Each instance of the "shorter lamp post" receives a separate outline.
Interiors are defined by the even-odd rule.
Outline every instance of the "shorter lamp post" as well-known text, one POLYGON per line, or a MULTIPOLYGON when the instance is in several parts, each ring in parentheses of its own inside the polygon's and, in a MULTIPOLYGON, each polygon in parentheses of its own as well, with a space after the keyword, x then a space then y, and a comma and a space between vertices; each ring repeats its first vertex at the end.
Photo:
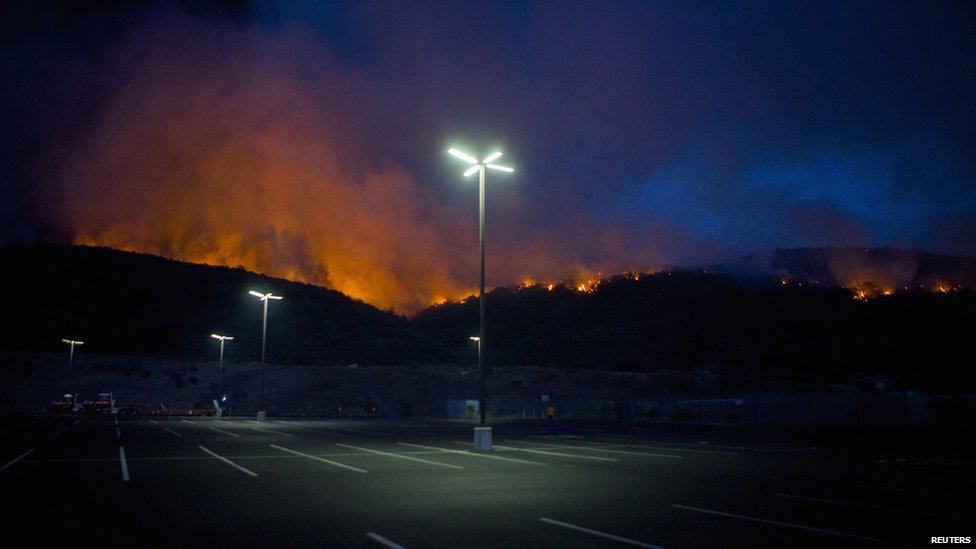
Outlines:
POLYGON ((82 341, 73 340, 65 339, 61 339, 62 342, 69 345, 68 367, 69 371, 72 367, 74 350, 75 345, 82 345, 85 343, 82 341))
POLYGON ((217 398, 222 401, 222 366, 223 362, 225 341, 234 339, 234 337, 230 336, 215 334, 211 334, 212 338, 219 340, 220 344, 219 364, 218 371, 218 385, 217 398))
POLYGON ((486 410, 482 410, 486 405, 486 396, 484 382, 485 377, 481 371, 484 367, 482 363, 482 353, 481 336, 470 336, 469 339, 477 343, 477 352, 479 368, 479 374, 481 382, 481 390, 479 402, 479 412, 481 419, 481 426, 485 426, 485 419, 486 410))

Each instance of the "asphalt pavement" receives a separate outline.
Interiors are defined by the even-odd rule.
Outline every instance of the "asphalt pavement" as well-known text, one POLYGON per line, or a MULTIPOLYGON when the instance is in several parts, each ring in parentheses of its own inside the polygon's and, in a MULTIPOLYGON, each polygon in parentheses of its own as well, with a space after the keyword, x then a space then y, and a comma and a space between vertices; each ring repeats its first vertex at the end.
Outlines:
POLYGON ((249 419, 37 416, 0 417, 0 488, 10 506, 4 530, 8 543, 22 538, 37 546, 90 541, 106 546, 145 547, 592 547, 597 546, 680 547, 825 547, 926 546, 934 536, 974 536, 973 506, 966 503, 974 485, 972 459, 866 444, 828 444, 796 433, 789 436, 582 422, 511 421, 494 424, 494 451, 487 455, 472 452, 472 423, 431 419, 319 419, 273 418, 260 424, 249 419))

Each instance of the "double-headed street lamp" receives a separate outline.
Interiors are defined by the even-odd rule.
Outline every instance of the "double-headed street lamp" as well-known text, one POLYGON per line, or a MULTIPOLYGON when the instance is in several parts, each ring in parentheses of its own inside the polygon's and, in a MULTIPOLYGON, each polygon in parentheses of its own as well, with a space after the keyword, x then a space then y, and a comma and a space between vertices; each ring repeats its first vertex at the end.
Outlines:
POLYGON ((218 394, 217 396, 219 402, 222 396, 222 366, 223 362, 225 341, 234 339, 234 337, 225 335, 211 334, 211 338, 217 339, 220 343, 220 347, 218 377, 218 394))
POLYGON ((490 154, 480 162, 473 156, 453 148, 447 153, 472 165, 462 174, 467 177, 479 172, 479 239, 480 261, 479 310, 478 360, 480 375, 480 395, 479 399, 480 427, 486 427, 486 384, 482 345, 485 339, 485 213, 486 191, 486 169, 510 173, 514 171, 512 168, 492 163, 502 156, 502 153, 497 151, 490 154))
POLYGON ((262 348, 261 355, 261 385, 260 404, 258 414, 258 421, 264 420, 265 415, 264 404, 265 382, 265 361, 266 339, 268 307, 269 300, 280 300, 284 297, 274 295, 271 293, 261 293, 253 290, 248 292, 263 302, 262 348))
POLYGON ((73 340, 65 339, 61 339, 62 342, 69 345, 68 369, 70 370, 72 368, 74 348, 77 345, 82 345, 85 343, 82 341, 73 340))

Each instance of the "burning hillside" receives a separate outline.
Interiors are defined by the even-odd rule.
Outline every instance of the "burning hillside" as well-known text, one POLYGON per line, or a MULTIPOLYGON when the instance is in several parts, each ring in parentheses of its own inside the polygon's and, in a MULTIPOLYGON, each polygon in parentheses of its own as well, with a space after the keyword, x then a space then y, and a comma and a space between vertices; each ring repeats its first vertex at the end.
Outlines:
MULTIPOLYGON (((385 309, 411 314, 438 301, 458 299, 475 292, 477 277, 477 191, 456 172, 449 181, 421 181, 391 159, 399 158, 383 109, 371 103, 385 84, 340 64, 315 36, 296 28, 278 34, 239 27, 215 27, 203 21, 174 17, 132 34, 109 59, 104 75, 104 97, 74 141, 53 149, 48 163, 57 167, 45 189, 47 199, 41 207, 51 240, 149 253, 183 261, 233 267, 327 287, 385 309), (315 58, 314 71, 303 62, 315 58)), ((592 277, 594 273, 652 261, 660 254, 661 242, 682 242, 662 229, 606 227, 590 219, 570 194, 531 206, 515 188, 498 187, 489 198, 489 281, 502 284, 525 277, 592 277), (540 209, 559 210, 554 222, 539 223, 540 209)), ((445 154, 433 147, 429 155, 445 154)))
MULTIPOLYGON (((174 14, 132 31, 106 59, 97 101, 80 117, 79 128, 51 147, 37 209, 47 232, 43 240, 105 246, 204 264, 233 267, 327 287, 385 309, 413 314, 432 304, 462 298, 475 292, 478 268, 476 190, 453 168, 442 180, 425 171, 396 163, 417 146, 405 132, 408 115, 398 111, 387 94, 388 83, 344 65, 308 29, 290 28, 277 32, 247 27, 216 25, 174 14)), ((498 286, 530 278, 554 287, 564 281, 582 293, 595 290, 604 274, 679 263, 696 263, 728 252, 657 219, 616 223, 589 214, 575 182, 535 173, 528 182, 515 177, 510 184, 493 186, 488 201, 488 282, 498 286)), ((838 261, 815 278, 854 288, 868 281, 881 289, 916 284, 912 260, 879 266, 838 261)), ((447 143, 423 143, 424 154, 443 155, 447 143)), ((789 266, 773 268, 805 282, 810 276, 789 266)), ((427 129, 431 139, 441 141, 444 131, 427 129)), ((969 281, 935 280, 956 287, 969 281)))
MULTIPOLYGON (((967 331, 974 321, 976 295, 971 291, 900 291, 888 297, 855 302, 844 288, 769 277, 752 278, 699 270, 675 269, 649 273, 627 273, 597 280, 536 281, 492 289, 488 299, 487 330, 491 337, 486 348, 491 364, 640 370, 713 368, 752 371, 792 369, 827 378, 836 373, 887 372, 957 381, 958 356, 968 341, 967 331)), ((470 364, 474 357, 469 336, 478 332, 478 299, 445 302, 406 319, 321 288, 262 277, 246 271, 175 262, 147 255, 76 246, 0 246, 0 262, 8 266, 14 311, 23 311, 0 349, 60 351, 60 337, 68 336, 86 340, 85 353, 212 358, 216 352, 209 334, 215 329, 237 336, 228 352, 230 361, 254 360, 261 355, 260 307, 246 292, 257 286, 286 296, 273 311, 269 351, 273 362, 288 364, 470 364)))
POLYGON ((976 259, 957 257, 901 249, 881 248, 868 249, 858 248, 807 248, 782 250, 749 256, 727 266, 727 270, 752 275, 772 275, 777 277, 782 285, 833 287, 846 287, 854 300, 866 300, 889 296, 908 291, 922 291, 936 293, 947 293, 976 288, 976 259))

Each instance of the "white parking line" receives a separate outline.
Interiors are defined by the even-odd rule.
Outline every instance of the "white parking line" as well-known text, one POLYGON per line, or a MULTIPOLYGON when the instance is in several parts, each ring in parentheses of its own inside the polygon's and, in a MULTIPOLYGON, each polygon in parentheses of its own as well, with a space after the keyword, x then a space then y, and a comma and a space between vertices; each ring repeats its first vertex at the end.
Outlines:
POLYGON ((253 427, 250 428, 257 431, 264 432, 283 436, 292 437, 293 435, 291 434, 275 431, 269 429, 265 429, 251 426, 253 427))
POLYGON ((878 510, 883 511, 901 513, 935 516, 940 516, 936 513, 932 513, 918 510, 868 504, 823 498, 781 493, 777 493, 776 496, 785 498, 815 502, 844 506, 878 510))
POLYGON ((125 454, 123 446, 119 446, 119 457, 121 470, 122 480, 127 483, 130 480, 128 468, 125 454))
POLYGON ((158 421, 151 419, 149 421, 155 424, 158 424, 158 421))
POLYGON ((672 507, 692 511, 719 516, 778 526, 813 532, 875 543, 909 547, 914 547, 914 546, 892 541, 868 537, 836 531, 789 523, 741 515, 717 511, 701 508, 676 504, 672 504, 672 507))
POLYGON ((65 428, 53 434, 51 437, 53 439, 57 438, 59 436, 65 432, 69 429, 69 427, 65 427, 65 428))
MULTIPOLYGON (((550 455, 571 458, 598 461, 618 462, 619 460, 615 458, 605 458, 603 457, 564 453, 542 450, 515 447, 493 444, 493 448, 510 451, 518 451, 546 455, 550 455)), ((455 441, 456 444, 470 444, 467 442, 455 441)))
POLYGON ((79 423, 83 420, 79 419, 77 420, 72 424, 74 425, 79 423))
POLYGON ((35 451, 36 448, 31 448, 31 449, 10 461, 3 466, 0 470, 1 471, 5 470, 18 462, 30 454, 35 451))
POLYGON ((227 431, 213 427, 208 427, 208 429, 228 435, 240 438, 240 435, 238 434, 227 431))
POLYGON ((167 427, 163 427, 163 429, 174 435, 178 437, 179 437, 183 436, 179 433, 167 427))
POLYGON ((121 438, 121 434, 120 429, 118 426, 116 429, 117 434, 117 438, 121 438))
POLYGON ((409 443, 401 442, 397 442, 397 444, 405 446, 444 452, 498 460, 535 465, 546 465, 545 463, 541 462, 518 459, 462 450, 457 450, 409 443))
POLYGON ((338 446, 359 450, 371 453, 413 461, 454 469, 463 469, 463 467, 455 465, 408 456, 400 454, 385 452, 377 450, 340 443, 337 443, 338 446))
POLYGON ((556 448, 585 450, 590 451, 621 454, 646 456, 679 459, 683 459, 683 456, 671 454, 631 451, 633 450, 617 450, 590 446, 574 445, 565 445, 533 442, 527 441, 520 441, 523 443, 556 448))
POLYGON ((367 536, 377 542, 391 549, 405 549, 404 547, 380 535, 373 532, 368 532, 367 536))
POLYGON ((252 471, 241 466, 224 457, 221 456, 202 446, 203 445, 198 445, 198 448, 210 455, 247 474, 253 477, 257 477, 258 475, 252 471))
POLYGON ((362 469, 347 465, 320 457, 304 453, 294 450, 279 446, 274 444, 270 444, 271 447, 299 456, 325 463, 338 467, 360 473, 366 473, 369 471, 362 469))
POLYGON ((567 523, 543 517, 538 520, 549 524, 562 527, 581 532, 611 540, 635 546, 653 549, 664 549, 659 546, 645 543, 627 538, 567 523))

